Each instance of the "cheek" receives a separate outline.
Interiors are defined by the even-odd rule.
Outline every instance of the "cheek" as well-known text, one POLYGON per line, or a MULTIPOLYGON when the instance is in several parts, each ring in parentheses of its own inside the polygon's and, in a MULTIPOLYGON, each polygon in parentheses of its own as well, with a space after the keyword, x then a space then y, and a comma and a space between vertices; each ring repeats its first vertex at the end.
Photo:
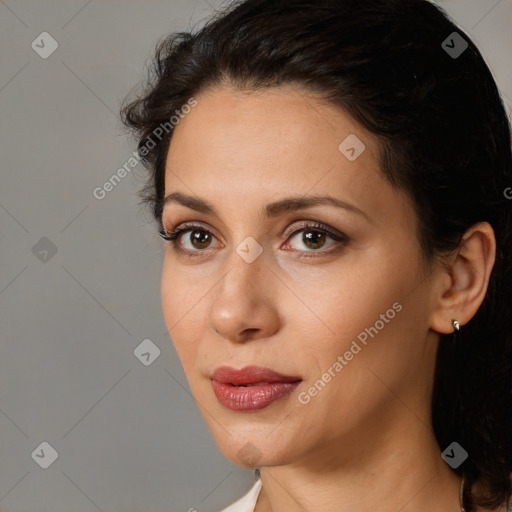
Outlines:
MULTIPOLYGON (((435 358, 434 347, 425 342, 428 325, 428 318, 423 290, 419 288, 412 293, 405 293, 401 287, 387 289, 383 287, 362 298, 365 307, 353 306, 350 301, 344 302, 346 309, 339 314, 333 328, 338 334, 330 343, 319 344, 315 351, 320 369, 314 368, 309 374, 308 386, 314 385, 330 368, 335 377, 325 376, 330 381, 317 395, 324 395, 312 406, 333 420, 335 424, 346 421, 346 411, 358 411, 350 421, 357 422, 383 408, 387 404, 396 402, 395 392, 407 396, 409 391, 428 384, 435 358)), ((411 397, 406 402, 411 403, 415 400, 411 397)), ((352 302, 356 300, 356 296, 351 295, 352 302)))
POLYGON ((375 381, 369 369, 382 376, 391 384, 403 378, 410 370, 412 360, 421 361, 423 354, 419 336, 427 321, 424 290, 420 285, 422 277, 420 262, 416 253, 410 252, 409 261, 388 251, 371 254, 364 258, 346 258, 339 268, 329 271, 328 278, 318 272, 313 273, 306 279, 296 282, 294 290, 299 297, 306 297, 307 308, 296 309, 293 313, 303 345, 303 354, 300 358, 310 382, 314 382, 330 369, 340 378, 332 378, 333 385, 327 385, 334 390, 338 385, 349 386, 356 396, 366 388, 365 379, 370 376, 375 381), (340 363, 338 356, 343 357, 346 362, 340 363), (410 343, 417 338, 419 343, 410 343))
POLYGON ((186 373, 196 359, 198 350, 198 340, 202 339, 201 328, 204 322, 204 309, 206 302, 200 299, 205 292, 198 295, 191 290, 190 281, 186 276, 185 272, 181 271, 177 265, 170 262, 170 259, 166 257, 163 267, 161 285, 161 301, 163 314, 168 333, 174 345, 186 373))
POLYGON ((289 299, 291 308, 289 312, 309 334, 303 338, 317 349, 321 346, 338 350, 368 328, 379 322, 378 327, 382 327, 381 314, 390 313, 384 318, 393 322, 396 315, 393 304, 405 296, 407 289, 413 286, 414 272, 408 276, 404 271, 400 274, 392 270, 393 262, 378 258, 373 261, 354 258, 352 262, 347 258, 340 264, 306 273, 292 284, 294 293, 300 301, 289 299))

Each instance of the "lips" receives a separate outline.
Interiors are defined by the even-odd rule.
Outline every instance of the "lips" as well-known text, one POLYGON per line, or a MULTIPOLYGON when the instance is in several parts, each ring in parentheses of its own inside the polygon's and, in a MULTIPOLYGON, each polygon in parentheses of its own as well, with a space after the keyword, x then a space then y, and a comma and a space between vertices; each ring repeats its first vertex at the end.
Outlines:
POLYGON ((300 377, 283 375, 267 368, 249 366, 238 370, 228 367, 218 367, 211 375, 212 388, 219 402, 227 408, 233 411, 245 412, 263 409, 279 399, 287 396, 293 392, 302 380, 300 377))
POLYGON ((302 380, 299 376, 289 376, 278 373, 270 369, 254 366, 248 366, 238 370, 225 366, 215 369, 211 376, 211 379, 225 384, 231 384, 235 386, 248 386, 260 384, 285 383, 294 382, 302 380))

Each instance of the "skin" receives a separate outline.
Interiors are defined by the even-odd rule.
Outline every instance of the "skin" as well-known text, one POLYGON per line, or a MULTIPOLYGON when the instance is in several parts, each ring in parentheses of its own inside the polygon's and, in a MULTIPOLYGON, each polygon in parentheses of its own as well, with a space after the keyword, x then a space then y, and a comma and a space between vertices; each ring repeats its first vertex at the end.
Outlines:
POLYGON ((173 201, 165 206, 162 221, 168 233, 186 222, 198 223, 212 233, 210 244, 196 244, 187 231, 175 243, 201 256, 196 259, 178 252, 167 242, 162 275, 162 303, 165 320, 196 401, 222 453, 237 465, 261 468, 263 485, 255 512, 284 511, 290 512, 459 511, 460 479, 444 461, 431 426, 430 403, 439 333, 453 332, 451 320, 457 318, 462 327, 474 314, 484 298, 496 246, 490 225, 482 222, 467 233, 458 252, 427 266, 417 239, 417 217, 409 197, 389 184, 379 170, 377 139, 342 111, 291 85, 262 91, 239 91, 225 84, 197 95, 198 105, 176 126, 167 157, 165 193, 179 192, 209 201, 217 214, 200 212, 173 201), (294 393, 259 411, 233 412, 219 403, 213 392, 209 374, 221 364, 237 368, 253 364, 304 379, 294 393), (359 334, 375 324, 396 302, 403 306, 355 356, 305 405, 298 400, 350 347, 359 334), (269 202, 296 195, 331 195, 356 207, 365 213, 324 205, 267 218, 257 215, 269 202), (350 237, 348 243, 336 243, 329 235, 316 247, 297 230, 316 221, 350 237), (337 147, 350 134, 355 134, 367 147, 355 161, 349 161, 337 147), (249 264, 235 250, 248 236, 256 240, 264 252, 249 264))

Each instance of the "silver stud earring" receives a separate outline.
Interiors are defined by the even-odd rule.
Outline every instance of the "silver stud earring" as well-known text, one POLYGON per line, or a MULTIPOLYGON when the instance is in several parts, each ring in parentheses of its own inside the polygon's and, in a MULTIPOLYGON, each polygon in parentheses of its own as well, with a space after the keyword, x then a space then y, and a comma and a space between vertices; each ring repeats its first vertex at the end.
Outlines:
POLYGON ((455 331, 460 331, 460 325, 458 321, 454 319, 452 319, 452 325, 455 331))

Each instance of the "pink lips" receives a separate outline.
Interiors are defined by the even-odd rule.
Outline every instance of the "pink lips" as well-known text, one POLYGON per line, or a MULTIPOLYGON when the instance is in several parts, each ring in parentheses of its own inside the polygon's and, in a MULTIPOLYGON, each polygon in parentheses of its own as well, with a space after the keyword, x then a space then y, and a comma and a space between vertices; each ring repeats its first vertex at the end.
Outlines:
POLYGON ((248 366, 238 370, 224 366, 215 369, 211 376, 212 386, 215 394, 220 403, 229 409, 235 411, 250 411, 262 409, 279 399, 290 394, 298 386, 302 379, 296 376, 286 376, 269 369, 255 366, 248 366))

